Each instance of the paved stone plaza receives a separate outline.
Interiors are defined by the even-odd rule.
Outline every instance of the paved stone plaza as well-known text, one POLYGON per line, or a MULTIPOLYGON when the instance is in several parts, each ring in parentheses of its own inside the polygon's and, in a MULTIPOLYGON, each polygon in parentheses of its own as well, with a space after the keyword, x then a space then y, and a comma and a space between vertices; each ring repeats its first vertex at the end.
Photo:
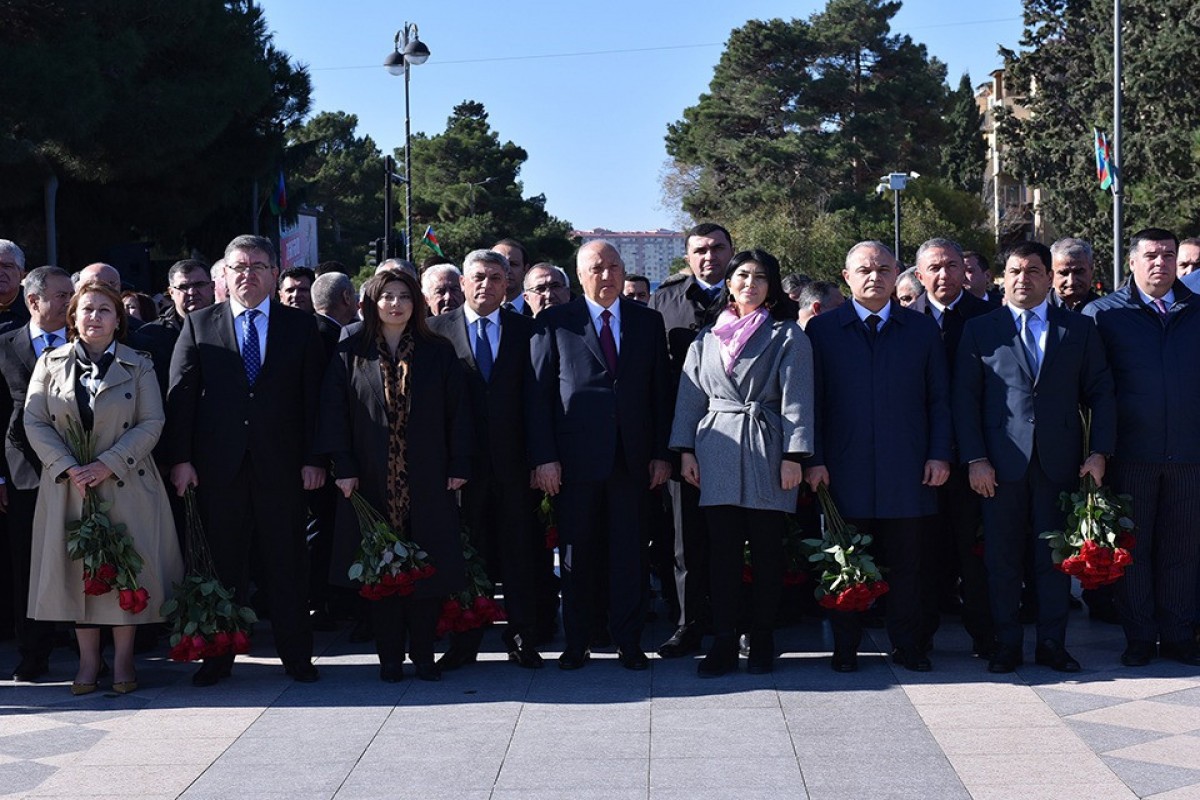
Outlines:
MULTIPOLYGON (((1116 665, 1123 639, 1118 627, 1090 623, 1083 612, 1072 612, 1069 647, 1086 670, 1070 681, 1032 664, 1001 680, 986 674, 985 663, 962 655, 968 641, 957 623, 945 623, 927 675, 899 671, 884 660, 882 631, 858 674, 837 675, 828 668, 828 635, 813 619, 779 632, 786 653, 773 675, 698 679, 693 658, 668 662, 653 657, 647 673, 621 670, 612 652, 599 652, 581 672, 527 671, 505 664, 494 634, 489 661, 449 675, 440 683, 381 684, 369 646, 347 644, 345 632, 318 636, 320 683, 299 685, 285 678, 264 632, 256 638, 254 657, 238 663, 233 678, 207 690, 191 687, 192 667, 149 657, 138 661, 142 689, 129 697, 100 692, 74 700, 66 688, 75 668, 71 652, 57 649, 51 684, 0 684, 0 797, 143 798, 284 798, 288 800, 372 798, 698 800, 705 798, 933 799, 1096 800, 1143 797, 1170 800, 1200 799, 1200 677, 1193 668, 1161 661, 1136 672, 1116 665)), ((0 647, 0 662, 7 669, 17 660, 11 643, 0 647)), ((656 643, 670 633, 658 622, 645 639, 656 643)))

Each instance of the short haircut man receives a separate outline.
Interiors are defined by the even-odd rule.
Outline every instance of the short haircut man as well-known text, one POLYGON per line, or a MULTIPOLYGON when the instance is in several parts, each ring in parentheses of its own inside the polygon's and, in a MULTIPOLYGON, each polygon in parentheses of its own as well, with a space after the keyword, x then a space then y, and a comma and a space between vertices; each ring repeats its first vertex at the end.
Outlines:
POLYGON ((827 281, 810 281, 799 290, 796 300, 800 308, 798 322, 802 328, 814 317, 839 307, 845 300, 839 287, 834 283, 827 281))
POLYGON ((917 274, 917 268, 913 266, 903 271, 897 279, 896 288, 897 301, 904 307, 911 307, 926 291, 917 274))
POLYGON ((455 265, 447 263, 441 263, 426 268, 421 277, 421 287, 431 316, 439 316, 460 307, 465 300, 461 284, 462 274, 455 265))
POLYGON ((1049 247, 1053 285, 1053 293, 1050 298, 1051 302, 1073 311, 1081 311, 1085 305, 1098 297, 1093 288, 1094 264, 1093 250, 1089 242, 1080 238, 1069 237, 1057 240, 1049 247))
POLYGON ((1181 277, 1200 270, 1200 237, 1190 237, 1179 241, 1177 253, 1177 274, 1181 277))
POLYGON ((812 282, 812 278, 807 275, 798 273, 790 273, 782 276, 782 283, 783 291, 793 300, 799 303, 801 292, 805 286, 812 282))
POLYGON ((571 298, 569 278, 564 270, 549 262, 541 262, 532 266, 526 273, 524 284, 524 299, 535 317, 547 308, 569 302, 571 298))
POLYGON ((651 296, 651 292, 650 281, 646 276, 634 274, 627 274, 625 278, 623 290, 623 296, 627 298, 643 304, 648 304, 651 296))
POLYGON ((1088 304, 1082 312, 1096 321, 1112 371, 1119 413, 1111 479, 1114 490, 1131 495, 1136 535, 1131 564, 1114 587, 1126 639, 1122 665, 1142 667, 1158 656, 1177 660, 1190 666, 1200 666, 1200 651, 1194 638, 1198 574, 1195 521, 1200 515, 1200 431, 1193 421, 1195 400, 1200 396, 1200 371, 1191 368, 1200 336, 1200 298, 1177 277, 1177 239, 1171 231, 1149 227, 1132 235, 1129 250, 1130 282, 1117 290, 1088 304))
POLYGON ((501 254, 509 261, 509 282, 506 301, 516 303, 512 309, 524 313, 523 299, 519 300, 522 290, 525 273, 529 265, 529 257, 526 248, 517 240, 513 238, 504 238, 494 244, 490 249, 501 254))
POLYGON ((350 275, 346 266, 340 262, 335 260, 330 260, 319 263, 314 270, 317 277, 333 272, 350 275))
POLYGON ((312 287, 311 293, 315 313, 328 317, 343 327, 357 318, 357 307, 353 284, 349 276, 342 272, 332 271, 318 276, 312 287))
POLYGON ((419 279, 419 274, 413 262, 405 259, 395 258, 391 258, 384 261, 377 266, 375 270, 375 274, 379 274, 386 271, 396 269, 407 272, 414 277, 419 279))
POLYGON ((210 268, 210 276, 213 282, 214 294, 214 301, 218 303, 225 302, 228 298, 228 286, 226 282, 224 268, 224 257, 214 262, 210 268))
POLYGON ((314 311, 311 295, 311 287, 316 278, 314 271, 307 267, 300 266, 290 268, 282 272, 279 279, 278 298, 281 303, 310 313, 314 311))
POLYGON ((22 326, 29 318, 28 311, 25 303, 20 301, 21 281, 25 268, 26 260, 23 250, 13 241, 6 239, 0 239, 0 332, 22 326))

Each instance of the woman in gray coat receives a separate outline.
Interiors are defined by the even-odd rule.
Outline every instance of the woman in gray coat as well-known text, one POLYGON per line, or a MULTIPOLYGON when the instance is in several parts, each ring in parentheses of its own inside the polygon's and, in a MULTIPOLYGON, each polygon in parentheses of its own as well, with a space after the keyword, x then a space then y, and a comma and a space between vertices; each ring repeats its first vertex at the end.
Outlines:
POLYGON ((778 260, 760 249, 735 254, 726 271, 726 307, 714 324, 702 330, 688 351, 680 384, 670 445, 681 453, 682 478, 698 488, 710 535, 710 585, 715 641, 697 669, 701 677, 715 677, 736 669, 738 658, 737 623, 744 547, 749 540, 754 579, 748 672, 770 673, 774 659, 774 621, 783 587, 786 514, 795 510, 801 477, 800 459, 811 452, 813 417, 813 371, 811 346, 795 320, 782 288, 778 260))

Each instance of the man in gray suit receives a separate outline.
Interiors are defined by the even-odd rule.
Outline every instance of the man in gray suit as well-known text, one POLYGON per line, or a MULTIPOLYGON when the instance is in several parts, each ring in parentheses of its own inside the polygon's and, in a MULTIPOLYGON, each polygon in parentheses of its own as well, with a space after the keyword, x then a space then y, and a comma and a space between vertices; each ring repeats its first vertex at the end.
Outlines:
POLYGON ((1051 254, 1045 245, 1031 241, 1015 246, 1004 263, 1005 306, 966 323, 957 356, 952 395, 953 416, 960 458, 967 464, 970 486, 982 499, 988 585, 997 643, 987 668, 994 673, 1009 673, 1023 663, 1022 629, 1018 616, 1026 555, 1033 548, 1038 606, 1036 662, 1060 672, 1077 672, 1081 666, 1064 648, 1071 578, 1054 567, 1049 546, 1037 538, 1042 532, 1064 528, 1067 517, 1058 500, 1061 492, 1074 490, 1080 477, 1089 474, 1098 485, 1104 479, 1106 456, 1115 447, 1116 411, 1112 379, 1098 332, 1090 320, 1049 303, 1051 254), (1092 420, 1086 459, 1079 405, 1089 408, 1092 420))

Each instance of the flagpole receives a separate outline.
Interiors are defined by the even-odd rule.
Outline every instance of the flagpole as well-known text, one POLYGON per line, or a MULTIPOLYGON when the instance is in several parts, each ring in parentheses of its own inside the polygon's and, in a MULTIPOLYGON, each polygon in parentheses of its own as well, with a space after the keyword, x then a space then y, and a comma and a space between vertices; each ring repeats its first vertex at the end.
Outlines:
POLYGON ((1113 21, 1114 27, 1113 48, 1114 70, 1113 84, 1114 90, 1112 156, 1113 230, 1113 291, 1120 285, 1122 268, 1122 251, 1123 239, 1122 232, 1123 212, 1121 136, 1122 83, 1121 36, 1121 7, 1120 0, 1114 0, 1114 12, 1113 21))

